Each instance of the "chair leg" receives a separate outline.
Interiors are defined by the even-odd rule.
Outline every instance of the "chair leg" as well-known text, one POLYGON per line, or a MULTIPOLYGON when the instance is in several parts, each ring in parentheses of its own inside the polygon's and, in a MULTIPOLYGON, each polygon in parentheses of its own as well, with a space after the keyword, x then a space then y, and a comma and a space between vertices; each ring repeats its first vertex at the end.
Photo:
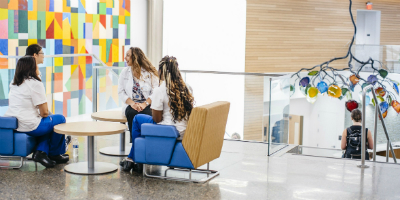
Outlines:
POLYGON ((179 168, 173 167, 175 168, 169 168, 165 170, 164 176, 162 176, 147 174, 146 167, 146 166, 144 163, 143 170, 143 176, 146 177, 157 178, 166 180, 170 180, 184 182, 204 183, 219 175, 219 171, 211 170, 209 170, 209 164, 208 162, 207 169, 208 170, 202 169, 195 169, 179 168), (179 171, 184 171, 189 172, 189 179, 185 178, 167 177, 167 171, 170 171, 168 170, 179 171), (192 179, 192 172, 195 173, 205 173, 207 174, 207 178, 204 178, 200 180, 196 180, 192 179))
POLYGON ((19 157, 20 159, 20 165, 18 166, 0 166, 0 168, 8 168, 17 169, 21 168, 24 164, 24 157, 14 156, 0 156, 0 158, 4 157, 9 158, 14 158, 19 157))

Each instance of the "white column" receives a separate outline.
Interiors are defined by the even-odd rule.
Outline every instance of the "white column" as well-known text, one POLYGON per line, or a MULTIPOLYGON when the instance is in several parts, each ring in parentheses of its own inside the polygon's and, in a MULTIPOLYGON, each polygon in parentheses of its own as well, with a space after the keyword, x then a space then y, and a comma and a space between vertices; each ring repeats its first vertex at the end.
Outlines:
POLYGON ((148 33, 148 0, 131 0, 131 44, 130 46, 134 47, 138 47, 142 49, 145 54, 147 55, 148 49, 147 39, 148 33))
POLYGON ((161 59, 162 57, 163 41, 163 0, 148 0, 148 20, 147 51, 147 55, 150 60, 155 67, 158 68, 158 63, 161 59))

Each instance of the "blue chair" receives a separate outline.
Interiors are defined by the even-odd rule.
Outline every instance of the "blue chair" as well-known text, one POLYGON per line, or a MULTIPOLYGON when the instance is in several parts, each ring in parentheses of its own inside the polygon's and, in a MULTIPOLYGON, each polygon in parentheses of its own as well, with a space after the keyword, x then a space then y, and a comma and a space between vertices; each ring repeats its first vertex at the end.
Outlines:
POLYGON ((219 175, 219 171, 209 170, 209 162, 219 157, 221 153, 230 104, 229 102, 217 102, 199 107, 193 109, 182 141, 176 139, 181 136, 174 126, 147 124, 141 125, 141 133, 142 137, 136 138, 134 142, 135 154, 135 162, 144 164, 143 171, 143 176, 179 181, 203 183, 219 175), (153 175, 147 174, 146 165, 160 165, 170 167, 165 171, 164 176, 153 175), (167 176, 168 170, 189 171, 189 179, 172 177, 167 176), (208 176, 200 180, 195 180, 191 178, 192 172, 197 173, 204 173, 208 176), (207 169, 199 169, 197 168, 207 163, 207 169))
POLYGON ((0 158, 20 158, 21 161, 19 166, 0 166, 0 168, 13 168, 15 169, 23 167, 24 160, 28 155, 32 153, 35 148, 36 144, 35 138, 24 133, 16 132, 15 130, 18 126, 18 120, 14 117, 0 117, 0 158))

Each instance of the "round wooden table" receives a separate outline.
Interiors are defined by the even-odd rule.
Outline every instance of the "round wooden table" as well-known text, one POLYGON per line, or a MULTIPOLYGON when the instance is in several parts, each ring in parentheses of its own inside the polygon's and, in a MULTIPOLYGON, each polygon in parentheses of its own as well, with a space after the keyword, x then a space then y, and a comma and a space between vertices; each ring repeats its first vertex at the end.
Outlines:
POLYGON ((54 126, 54 131, 57 133, 70 135, 77 136, 88 136, 88 161, 84 162, 72 163, 65 166, 64 169, 67 172, 78 174, 92 175, 95 174, 103 174, 116 171, 118 168, 118 166, 114 164, 102 162, 94 162, 94 136, 98 136, 116 134, 120 133, 126 129, 126 125, 116 123, 108 122, 85 121, 83 122, 77 122, 67 123, 61 124, 54 126))
MULTIPOLYGON (((100 149, 99 152, 106 155, 115 156, 128 156, 130 152, 131 146, 125 146, 125 129, 120 135, 120 146, 116 146, 106 147, 100 149)), ((123 124, 127 123, 127 118, 123 115, 121 111, 99 111, 101 112, 96 112, 91 115, 92 119, 98 120, 100 121, 119 122, 123 124)))

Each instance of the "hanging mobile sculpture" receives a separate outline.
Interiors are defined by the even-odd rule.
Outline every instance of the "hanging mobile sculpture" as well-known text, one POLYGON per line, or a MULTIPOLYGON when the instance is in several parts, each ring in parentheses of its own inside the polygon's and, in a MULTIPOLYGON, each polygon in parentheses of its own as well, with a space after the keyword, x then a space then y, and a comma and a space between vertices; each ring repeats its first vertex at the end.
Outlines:
POLYGON ((372 102, 374 105, 378 103, 383 116, 385 118, 388 112, 388 108, 392 107, 399 115, 400 111, 400 103, 398 102, 394 93, 388 91, 384 83, 391 85, 396 94, 399 95, 399 90, 400 82, 387 78, 389 71, 382 69, 383 63, 377 60, 370 58, 364 62, 359 60, 352 54, 351 49, 354 42, 357 29, 354 20, 351 9, 352 5, 352 0, 349 0, 349 12, 354 29, 354 33, 346 55, 342 57, 337 57, 308 69, 307 68, 303 68, 291 76, 298 76, 293 85, 290 85, 291 95, 293 95, 296 87, 296 82, 299 81, 298 86, 301 92, 305 95, 308 102, 313 103, 316 101, 319 94, 327 93, 328 96, 342 100, 345 96, 347 100, 346 105, 347 110, 351 112, 353 109, 358 108, 359 104, 354 100, 352 98, 352 93, 357 85, 360 85, 362 89, 369 85, 373 85, 373 89, 367 91, 369 92, 375 92, 377 96, 378 101, 376 102, 367 95, 366 98, 366 103, 372 102), (349 58, 348 67, 341 69, 336 69, 328 66, 329 64, 337 60, 340 60, 349 58), (359 74, 362 68, 369 64, 373 70, 373 72, 366 80, 360 77, 359 74), (353 59, 361 65, 359 69, 354 71, 351 63, 353 59), (352 73, 348 78, 343 75, 338 73, 340 71, 345 71, 347 70, 352 73), (303 77, 299 75, 303 70, 308 72, 307 76, 303 77), (381 69, 378 69, 373 66, 378 63, 379 63, 381 69), (316 85, 315 83, 316 79, 320 79, 316 85))

